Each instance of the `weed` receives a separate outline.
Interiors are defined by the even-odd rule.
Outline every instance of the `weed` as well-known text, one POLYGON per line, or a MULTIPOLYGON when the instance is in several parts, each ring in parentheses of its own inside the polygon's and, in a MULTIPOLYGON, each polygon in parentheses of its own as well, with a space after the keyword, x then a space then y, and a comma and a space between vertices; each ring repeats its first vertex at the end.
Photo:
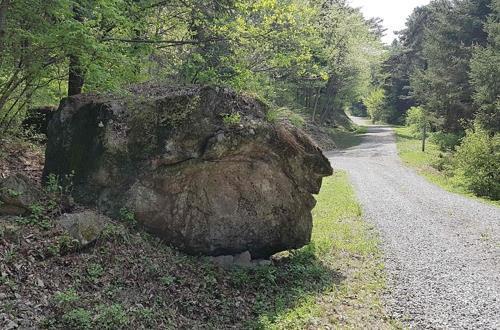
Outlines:
POLYGON ((68 290, 61 292, 56 293, 53 297, 53 300, 56 305, 60 308, 64 310, 66 309, 74 303, 78 301, 79 301, 79 296, 75 290, 73 289, 68 289, 68 290))
POLYGON ((248 271, 242 268, 234 268, 236 269, 232 270, 231 275, 232 284, 237 287, 243 287, 249 283, 250 281, 250 277, 248 271))
POLYGON ((92 328, 92 317, 90 312, 82 308, 78 308, 65 313, 62 317, 62 324, 65 328, 69 329, 73 329, 84 330, 92 328))
POLYGON ((96 319, 97 328, 102 329, 124 329, 129 322, 129 318, 126 312, 120 304, 114 304, 109 306, 103 305, 98 306, 98 315, 96 319))
POLYGON ((155 314, 153 310, 154 309, 142 307, 134 311, 134 315, 137 320, 145 327, 153 327, 155 318, 155 314))
POLYGON ((122 220, 128 225, 133 228, 134 228, 137 226, 137 222, 134 213, 126 208, 121 208, 119 211, 119 215, 121 220, 122 220))
POLYGON ((168 287, 169 286, 170 286, 175 282, 176 278, 174 276, 166 275, 160 278, 160 282, 164 285, 168 287))
POLYGON ((22 193, 14 190, 12 189, 7 189, 7 193, 9 197, 14 198, 18 197, 22 195, 22 193))
POLYGON ((8 249, 7 249, 4 254, 4 262, 7 263, 11 263, 16 258, 17 254, 16 248, 12 247, 8 249))
POLYGON ((97 281, 103 274, 104 273, 104 269, 101 264, 96 263, 92 263, 90 264, 89 264, 86 270, 87 275, 88 279, 92 281, 93 282, 97 281))
POLYGON ((223 117, 223 121, 226 126, 235 126, 241 123, 241 116, 239 112, 235 112, 237 113, 228 114, 224 114, 223 117))

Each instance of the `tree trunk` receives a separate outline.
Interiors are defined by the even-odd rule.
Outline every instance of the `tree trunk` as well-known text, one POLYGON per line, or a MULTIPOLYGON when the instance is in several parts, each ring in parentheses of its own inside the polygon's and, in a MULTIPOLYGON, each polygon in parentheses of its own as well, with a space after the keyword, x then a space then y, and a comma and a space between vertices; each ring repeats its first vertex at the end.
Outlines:
POLYGON ((68 82, 68 96, 76 95, 81 94, 84 83, 84 73, 81 67, 77 56, 70 55, 69 59, 70 61, 69 65, 68 82))
POLYGON ((316 112, 317 112, 318 104, 321 94, 321 92, 322 88, 320 87, 319 86, 315 100, 314 109, 313 108, 312 122, 315 122, 316 112))
MULTIPOLYGON (((68 82, 68 96, 76 95, 81 94, 83 87, 84 83, 85 73, 81 65, 81 62, 76 54, 69 54, 68 82)), ((74 19, 79 22, 82 22, 83 20, 80 10, 77 6, 73 6, 74 19)))
POLYGON ((427 125, 427 123, 425 123, 423 127, 422 138, 422 152, 425 152, 426 144, 427 125))

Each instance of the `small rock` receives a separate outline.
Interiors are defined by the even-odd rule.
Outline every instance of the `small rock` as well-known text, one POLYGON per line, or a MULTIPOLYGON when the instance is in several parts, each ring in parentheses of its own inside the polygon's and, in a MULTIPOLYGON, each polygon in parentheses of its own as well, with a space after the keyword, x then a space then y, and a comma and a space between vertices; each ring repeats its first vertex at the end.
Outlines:
POLYGON ((261 266, 268 266, 272 265, 272 262, 269 260, 258 260, 258 265, 261 266))
POLYGON ((36 188, 36 185, 27 177, 21 174, 17 174, 8 177, 0 181, 0 214, 7 215, 25 215, 29 210, 30 206, 40 200, 42 194, 40 190, 36 188))
POLYGON ((71 214, 64 214, 58 218, 57 223, 64 229, 83 246, 87 245, 97 239, 104 228, 111 220, 105 216, 99 214, 92 211, 83 211, 83 212, 71 214))
POLYGON ((213 257, 212 260, 214 263, 224 268, 232 266, 234 261, 234 257, 231 255, 227 255, 223 256, 213 257))
POLYGON ((234 265, 242 267, 252 267, 253 265, 251 261, 251 255, 249 251, 246 251, 242 253, 234 256, 234 265))
POLYGON ((13 329, 18 328, 18 324, 15 322, 11 320, 7 323, 7 324, 5 328, 5 330, 9 330, 13 329))
POLYGON ((45 287, 43 280, 42 280, 39 278, 37 278, 36 281, 38 287, 43 287, 41 288, 45 287))
POLYGON ((4 239, 11 242, 18 242, 21 236, 21 231, 19 227, 19 226, 9 223, 0 223, 0 239, 4 239))

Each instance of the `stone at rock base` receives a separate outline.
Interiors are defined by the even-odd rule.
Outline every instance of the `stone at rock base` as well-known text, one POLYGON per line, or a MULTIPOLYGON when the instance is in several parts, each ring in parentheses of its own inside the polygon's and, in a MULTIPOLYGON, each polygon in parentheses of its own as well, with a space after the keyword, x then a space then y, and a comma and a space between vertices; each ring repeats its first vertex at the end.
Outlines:
POLYGON ((112 221, 107 217, 92 211, 84 211, 77 213, 61 215, 56 221, 58 225, 68 232, 69 235, 79 242, 80 246, 85 246, 95 241, 99 236, 107 224, 112 221))
POLYGON ((254 262, 256 262, 258 266, 270 266, 272 265, 272 261, 270 260, 257 260, 254 262))
POLYGON ((0 240, 4 239, 11 242, 18 242, 21 237, 21 228, 17 225, 13 223, 13 220, 2 217, 0 217, 0 240))
POLYGON ((0 215, 23 215, 29 212, 29 207, 40 200, 42 196, 42 193, 30 179, 21 174, 15 174, 0 181, 0 215))
POLYGON ((216 264, 221 267, 226 268, 233 266, 234 258, 232 255, 226 255, 228 256, 224 256, 212 257, 212 261, 216 264))
POLYGON ((144 228, 185 252, 215 256, 237 254, 248 250, 256 258, 269 256, 278 251, 299 248, 310 241, 312 226, 311 210, 316 203, 312 195, 319 192, 322 177, 332 174, 330 163, 303 132, 285 122, 270 123, 266 120, 267 106, 261 102, 244 95, 239 95, 228 89, 196 86, 179 88, 164 86, 141 85, 131 88, 132 97, 96 95, 79 95, 64 99, 50 124, 44 176, 54 173, 62 177, 74 171, 75 201, 96 207, 109 215, 117 216, 122 209, 127 209, 144 228), (237 125, 227 121, 228 116, 238 119, 237 125))
POLYGON ((264 267, 272 265, 272 261, 264 259, 258 259, 252 260, 251 255, 249 251, 242 252, 244 253, 233 255, 228 255, 213 257, 211 257, 211 261, 217 265, 223 268, 241 267, 245 268, 264 267))
POLYGON ((251 255, 249 251, 246 251, 242 253, 234 256, 234 265, 242 267, 252 267, 253 265, 251 261, 252 261, 251 255))

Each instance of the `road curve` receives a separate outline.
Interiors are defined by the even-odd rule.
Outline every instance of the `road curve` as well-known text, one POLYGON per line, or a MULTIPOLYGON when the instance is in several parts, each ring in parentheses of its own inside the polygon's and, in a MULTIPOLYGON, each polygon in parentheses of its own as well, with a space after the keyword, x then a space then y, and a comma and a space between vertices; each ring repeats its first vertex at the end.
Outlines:
POLYGON ((387 126, 369 126, 361 144, 349 149, 326 153, 334 168, 347 171, 364 211, 365 219, 374 225, 380 233, 389 285, 386 302, 390 314, 411 328, 422 329, 500 329, 500 208, 450 193, 430 183, 402 164, 397 152, 393 130, 387 126))

